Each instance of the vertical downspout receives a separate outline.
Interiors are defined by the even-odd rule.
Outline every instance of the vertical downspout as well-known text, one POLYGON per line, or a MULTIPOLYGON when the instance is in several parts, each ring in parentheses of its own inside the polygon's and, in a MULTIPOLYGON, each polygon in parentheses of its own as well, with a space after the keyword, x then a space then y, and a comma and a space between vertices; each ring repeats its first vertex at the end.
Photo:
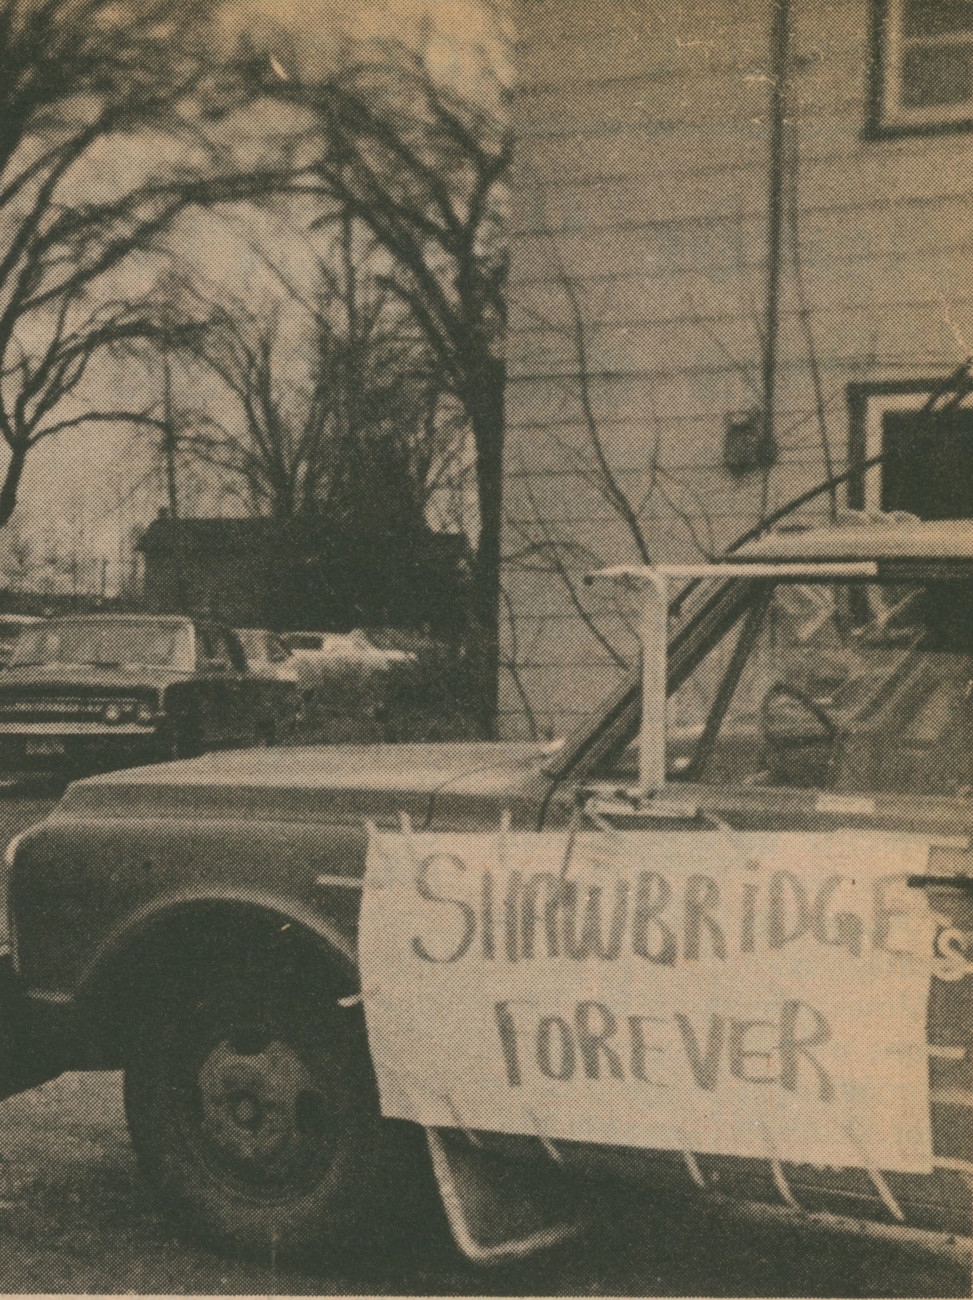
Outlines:
POLYGON ((775 407, 784 191, 784 138, 789 70, 790 0, 774 0, 770 39, 770 145, 768 182, 767 272, 762 367, 762 426, 760 446, 763 475, 760 515, 761 521, 766 517, 769 501, 769 475, 776 451, 774 424, 775 407))

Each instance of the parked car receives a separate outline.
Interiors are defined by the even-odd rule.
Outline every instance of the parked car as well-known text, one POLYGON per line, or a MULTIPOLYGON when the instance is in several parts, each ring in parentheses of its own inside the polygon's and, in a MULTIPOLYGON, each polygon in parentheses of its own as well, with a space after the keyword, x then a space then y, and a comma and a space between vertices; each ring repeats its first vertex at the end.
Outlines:
POLYGON ((21 631, 0 684, 0 773, 8 777, 63 776, 134 765, 236 745, 274 742, 292 726, 299 705, 295 683, 270 680, 249 672, 240 642, 219 623, 182 617, 96 614, 53 618, 21 631))
POLYGON ((24 629, 45 621, 35 616, 15 614, 0 615, 0 667, 4 667, 8 663, 17 638, 24 629))
POLYGON ((304 704, 304 728, 310 740, 329 743, 360 743, 397 738, 397 732, 390 725, 393 699, 396 703, 412 681, 417 656, 407 651, 376 646, 362 630, 347 633, 288 632, 281 635, 292 652, 304 704))
MULTIPOLYGON (((973 703, 973 523, 837 528, 766 537, 726 563, 689 569, 695 588, 666 606, 666 570, 618 570, 645 590, 643 677, 623 683, 594 719, 564 741, 341 747, 219 754, 76 782, 51 815, 8 848, 11 955, 3 1019, 7 1092, 63 1070, 124 1068, 127 1119, 142 1169, 178 1222, 236 1249, 290 1256, 340 1245, 393 1189, 395 1143, 413 1133, 424 1139, 457 1243, 478 1261, 520 1256, 568 1235, 605 1184, 619 1182, 692 1207, 710 1193, 968 1235, 973 1157, 970 979, 973 974, 973 703)), ((190 627, 165 623, 187 649, 190 627)))
POLYGON ((363 630, 357 629, 347 633, 293 631, 282 633, 281 638, 290 650, 296 662, 301 688, 307 694, 343 674, 364 680, 372 676, 387 673, 393 668, 413 663, 416 657, 409 652, 392 648, 380 648, 374 645, 363 630))
POLYGON ((244 652, 250 673, 256 676, 298 684, 299 677, 294 654, 277 634, 267 629, 235 628, 234 632, 239 640, 244 652))

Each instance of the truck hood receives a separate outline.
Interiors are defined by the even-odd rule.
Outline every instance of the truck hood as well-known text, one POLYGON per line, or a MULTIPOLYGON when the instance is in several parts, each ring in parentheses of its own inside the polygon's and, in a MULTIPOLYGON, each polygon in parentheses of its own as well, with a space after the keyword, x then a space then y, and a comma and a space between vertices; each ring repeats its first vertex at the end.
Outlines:
POLYGON ((289 747, 211 753, 195 759, 110 772, 73 783, 58 809, 75 816, 85 809, 100 816, 157 814, 285 819, 329 820, 340 814, 351 816, 383 816, 403 811, 422 818, 431 815, 433 798, 441 794, 497 804, 547 788, 541 768, 552 752, 552 744, 518 742, 470 743, 289 747))

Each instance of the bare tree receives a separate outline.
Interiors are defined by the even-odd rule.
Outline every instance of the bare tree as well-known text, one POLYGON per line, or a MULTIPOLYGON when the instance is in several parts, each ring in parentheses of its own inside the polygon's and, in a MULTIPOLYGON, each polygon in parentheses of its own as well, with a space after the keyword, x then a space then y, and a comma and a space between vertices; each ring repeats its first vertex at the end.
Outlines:
POLYGON ((4 585, 16 592, 21 591, 38 569, 39 563, 36 540, 30 527, 15 521, 4 533, 0 566, 0 577, 3 581, 4 585))
POLYGON ((215 469, 226 493, 238 499, 251 514, 287 518, 303 513, 316 498, 329 469, 331 433, 330 396, 325 387, 312 383, 312 391, 305 390, 303 403, 293 389, 285 357, 289 350, 279 337, 279 320, 276 311, 255 320, 242 302, 227 297, 212 306, 206 330, 194 344, 195 353, 219 379, 234 401, 226 419, 205 410, 182 419, 172 438, 175 444, 195 459, 215 469))
POLYGON ((317 86, 269 79, 273 93, 309 108, 317 122, 321 148, 311 167, 307 190, 321 194, 326 206, 319 223, 334 221, 335 210, 366 226, 390 262, 384 282, 406 307, 422 332, 448 386, 465 413, 473 438, 480 526, 475 573, 477 644, 482 657, 482 727, 491 732, 495 724, 505 370, 502 347, 506 316, 505 188, 513 148, 503 88, 495 82, 493 95, 474 100, 463 96, 436 76, 421 53, 393 49, 384 60, 357 63, 317 86))
POLYGON ((286 319, 281 301, 261 311, 214 291, 207 299, 196 283, 183 288, 201 309, 205 324, 191 339, 191 350, 233 399, 231 413, 224 418, 209 412, 183 413, 174 441, 189 455, 210 466, 252 514, 286 518, 316 518, 362 525, 365 515, 378 509, 388 528, 421 526, 428 496, 437 489, 456 458, 456 431, 437 374, 422 340, 386 287, 378 283, 369 264, 368 249, 356 241, 351 221, 346 220, 328 254, 315 258, 314 287, 306 290, 272 262, 264 261, 299 312, 297 321, 286 319))
MULTIPOLYGON (((702 558, 711 559, 718 550, 707 505, 699 493, 665 466, 661 453, 661 430, 651 393, 647 393, 646 441, 641 463, 622 472, 601 427, 595 397, 586 322, 577 284, 564 267, 553 233, 547 232, 557 282, 568 312, 562 328, 571 350, 573 375, 582 429, 581 439, 566 437, 553 428, 546 433, 557 453, 558 462, 571 471, 609 509, 615 527, 608 530, 616 547, 621 545, 637 563, 651 564, 654 558, 648 519, 661 513, 682 524, 692 545, 702 558)), ((630 669, 637 636, 631 609, 623 593, 613 592, 613 612, 621 629, 605 630, 583 575, 619 559, 618 553, 600 554, 549 519, 532 483, 531 469, 520 448, 517 463, 521 504, 516 514, 507 507, 507 530, 514 543, 503 559, 507 570, 548 574, 563 592, 572 611, 598 648, 621 672, 630 669)), ((529 707, 518 658, 520 634, 512 601, 504 594, 509 650, 500 665, 513 684, 531 734, 537 733, 537 717, 529 707)))
POLYGON ((101 358, 116 349, 160 336, 154 303, 119 292, 111 278, 153 251, 186 206, 250 196, 272 187, 273 177, 225 169, 205 125, 233 105, 237 91, 231 65, 215 66, 201 52, 209 47, 202 34, 219 0, 58 0, 0 0, 0 432, 9 453, 0 490, 0 527, 10 519, 29 452, 41 440, 100 423, 141 420, 141 412, 124 410, 111 401, 85 401, 84 382, 101 358))

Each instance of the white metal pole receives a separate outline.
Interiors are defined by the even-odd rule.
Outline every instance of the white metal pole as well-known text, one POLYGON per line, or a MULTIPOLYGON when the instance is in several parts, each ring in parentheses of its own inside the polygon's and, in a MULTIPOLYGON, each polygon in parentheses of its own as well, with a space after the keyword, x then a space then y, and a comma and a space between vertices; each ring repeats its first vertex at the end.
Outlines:
POLYGON ((781 580, 805 578, 809 581, 817 580, 866 578, 878 576, 878 564, 874 561, 862 561, 738 562, 727 561, 710 563, 667 564, 656 566, 615 566, 597 570, 587 575, 587 580, 604 579, 650 581, 649 574, 661 574, 668 579, 755 579, 768 578, 781 580))
POLYGON ((640 795, 647 796, 661 789, 666 780, 666 725, 668 609, 668 584, 665 574, 649 567, 644 573, 645 584, 641 628, 642 654, 642 717, 640 737, 640 795))

